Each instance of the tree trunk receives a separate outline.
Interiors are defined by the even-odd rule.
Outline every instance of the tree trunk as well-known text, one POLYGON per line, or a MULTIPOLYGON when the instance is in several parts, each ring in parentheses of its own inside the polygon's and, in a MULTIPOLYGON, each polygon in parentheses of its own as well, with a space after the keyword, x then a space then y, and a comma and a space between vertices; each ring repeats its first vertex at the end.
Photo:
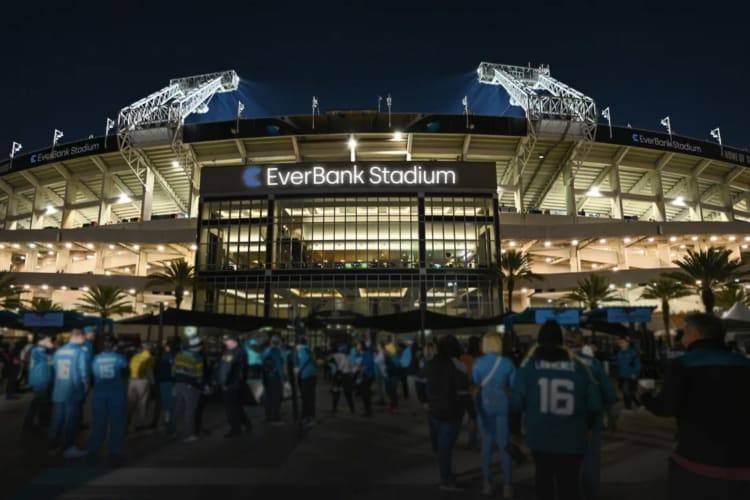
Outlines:
POLYGON ((665 329, 666 341, 667 348, 671 348, 670 322, 670 308, 668 300, 662 300, 662 308, 664 325, 665 329))
POLYGON ((183 298, 182 289, 176 289, 175 292, 176 310, 175 315, 174 334, 175 338, 179 338, 179 313, 181 305, 183 298))
POLYGON ((508 300, 507 309, 509 313, 512 313, 512 295, 514 290, 515 282, 514 284, 514 279, 510 278, 508 278, 507 283, 507 294, 508 300))
POLYGON ((715 299, 713 291, 709 288, 701 288, 701 298, 703 303, 705 307, 705 312, 708 314, 713 314, 713 311, 715 303, 715 299))

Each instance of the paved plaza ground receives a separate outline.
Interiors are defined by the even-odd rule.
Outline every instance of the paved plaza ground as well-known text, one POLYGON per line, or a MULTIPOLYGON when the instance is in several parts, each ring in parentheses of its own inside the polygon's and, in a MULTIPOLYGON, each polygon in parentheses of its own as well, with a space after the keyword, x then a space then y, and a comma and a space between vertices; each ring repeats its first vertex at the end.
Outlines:
MULTIPOLYGON (((348 414, 348 410, 335 417, 328 411, 330 400, 324 384, 318 390, 319 425, 303 435, 292 422, 289 403, 285 403, 285 427, 270 427, 263 422, 260 407, 248 407, 254 422, 254 431, 237 439, 224 439, 226 429, 223 410, 217 402, 208 407, 205 416, 211 434, 194 443, 185 444, 169 440, 157 431, 134 433, 126 440, 127 460, 120 468, 88 467, 83 460, 66 462, 60 458, 47 458, 45 434, 21 434, 21 421, 28 402, 28 396, 16 401, 0 401, 0 421, 2 428, 0 463, 1 497, 21 499, 162 499, 166 498, 223 500, 244 498, 285 499, 405 499, 450 498, 461 499, 480 498, 481 479, 479 452, 466 449, 466 434, 461 436, 455 458, 455 469, 467 489, 459 493, 441 492, 437 487, 437 464, 429 445, 425 415, 417 405, 408 405, 393 416, 378 407, 373 419, 348 414)), ((607 433, 603 445, 601 498, 605 500, 626 499, 650 500, 666 498, 666 462, 672 446, 674 427, 672 421, 640 413, 622 416, 617 434, 607 433)), ((533 465, 527 464, 514 469, 516 498, 533 499, 533 465)), ((80 437, 80 444, 85 444, 84 432, 80 437)))

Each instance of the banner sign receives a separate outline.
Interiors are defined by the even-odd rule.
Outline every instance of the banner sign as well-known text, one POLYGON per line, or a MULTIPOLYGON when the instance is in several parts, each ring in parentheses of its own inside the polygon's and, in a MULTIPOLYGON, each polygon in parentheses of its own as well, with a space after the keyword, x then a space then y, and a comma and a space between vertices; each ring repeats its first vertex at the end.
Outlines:
POLYGON ((716 143, 698 140, 674 135, 670 136, 664 133, 619 127, 612 127, 612 138, 609 137, 609 127, 601 124, 597 127, 596 142, 614 143, 629 146, 646 148, 698 156, 732 163, 742 166, 750 166, 750 151, 747 151, 720 145, 716 143))
POLYGON ((201 174, 201 195, 208 198, 276 194, 351 192, 414 192, 425 191, 494 192, 496 188, 495 163, 487 162, 357 162, 348 163, 336 162, 332 163, 312 163, 264 165, 250 164, 243 167, 204 167, 201 174))
POLYGON ((117 137, 111 134, 107 138, 101 137, 92 138, 67 144, 59 144, 54 147, 41 150, 22 155, 17 155, 12 162, 8 160, 0 164, 0 173, 7 173, 30 168, 49 163, 63 161, 88 155, 95 155, 118 150, 117 137))
POLYGON ((64 322, 64 312, 48 312, 42 313, 26 312, 23 316, 23 323, 25 327, 34 328, 43 328, 47 327, 52 328, 58 328, 63 326, 64 322))

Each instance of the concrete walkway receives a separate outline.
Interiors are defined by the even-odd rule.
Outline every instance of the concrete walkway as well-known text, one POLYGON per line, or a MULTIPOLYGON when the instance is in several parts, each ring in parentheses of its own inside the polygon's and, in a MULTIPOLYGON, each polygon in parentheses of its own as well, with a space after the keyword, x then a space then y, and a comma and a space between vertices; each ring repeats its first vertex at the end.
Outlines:
MULTIPOLYGON (((28 399, 3 403, 0 407, 3 433, 0 443, 3 449, 0 477, 12 488, 4 492, 17 499, 105 499, 210 498, 223 500, 232 498, 367 499, 478 498, 481 481, 478 452, 465 449, 466 435, 461 436, 455 458, 455 470, 468 490, 460 493, 445 493, 437 489, 437 464, 429 446, 425 414, 417 405, 408 405, 394 416, 378 408, 373 419, 348 414, 348 410, 335 417, 330 415, 327 386, 321 386, 319 392, 319 425, 304 434, 291 422, 290 409, 286 402, 285 427, 269 427, 262 420, 260 407, 248 408, 255 424, 253 432, 237 439, 224 439, 224 415, 219 403, 207 407, 205 418, 211 433, 197 442, 189 444, 173 442, 154 430, 128 436, 126 464, 121 468, 88 467, 82 461, 72 462, 46 458, 44 434, 23 435, 18 431, 28 399)), ((643 414, 622 416, 619 433, 606 435, 603 447, 602 499, 661 499, 666 497, 666 460, 671 448, 673 429, 672 422, 643 414)), ((514 484, 518 499, 533 499, 533 464, 514 469, 514 484)))

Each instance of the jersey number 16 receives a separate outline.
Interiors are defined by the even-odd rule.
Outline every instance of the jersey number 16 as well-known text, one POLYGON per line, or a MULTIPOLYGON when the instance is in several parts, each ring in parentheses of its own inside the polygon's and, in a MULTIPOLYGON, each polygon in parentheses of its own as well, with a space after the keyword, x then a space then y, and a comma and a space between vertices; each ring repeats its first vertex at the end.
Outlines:
POLYGON ((540 392, 540 412, 543 414, 550 414, 558 416, 569 416, 574 414, 574 395, 575 383, 571 380, 554 378, 550 379, 545 377, 538 380, 540 392))

